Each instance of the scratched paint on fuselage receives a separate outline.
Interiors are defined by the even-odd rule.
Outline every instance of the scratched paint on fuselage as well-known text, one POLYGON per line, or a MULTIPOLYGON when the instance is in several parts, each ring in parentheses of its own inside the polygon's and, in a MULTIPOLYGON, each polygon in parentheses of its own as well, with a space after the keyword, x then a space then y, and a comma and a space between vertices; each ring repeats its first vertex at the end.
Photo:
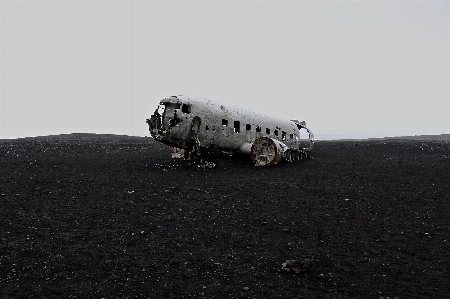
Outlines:
POLYGON ((300 131, 294 122, 276 118, 257 112, 200 97, 184 96, 174 96, 161 100, 160 104, 165 105, 165 110, 162 116, 162 128, 150 130, 154 138, 169 145, 185 148, 192 137, 198 138, 201 148, 213 151, 229 151, 234 152, 241 151, 248 152, 253 142, 260 137, 268 137, 279 140, 292 149, 299 149, 300 131))

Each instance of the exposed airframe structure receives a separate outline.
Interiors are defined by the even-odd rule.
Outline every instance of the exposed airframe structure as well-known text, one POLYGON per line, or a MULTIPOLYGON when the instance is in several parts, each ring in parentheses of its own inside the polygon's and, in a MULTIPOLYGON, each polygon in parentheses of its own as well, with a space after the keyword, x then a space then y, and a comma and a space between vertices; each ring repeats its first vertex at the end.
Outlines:
POLYGON ((283 159, 290 162, 308 156, 307 152, 312 150, 314 143, 314 135, 306 126, 305 121, 279 119, 261 113, 200 97, 179 95, 166 98, 161 100, 158 107, 150 118, 146 120, 151 135, 154 139, 170 146, 172 150, 172 157, 192 158, 206 154, 223 154, 227 155, 242 154, 250 155, 256 166, 261 166, 277 164, 283 159), (309 148, 300 148, 300 129, 305 129, 309 135, 309 148))

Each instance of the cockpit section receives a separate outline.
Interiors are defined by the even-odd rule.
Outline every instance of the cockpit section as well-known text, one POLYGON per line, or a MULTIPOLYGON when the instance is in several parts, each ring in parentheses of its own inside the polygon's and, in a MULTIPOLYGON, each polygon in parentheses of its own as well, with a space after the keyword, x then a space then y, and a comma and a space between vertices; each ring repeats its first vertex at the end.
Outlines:
POLYGON ((181 106, 181 103, 175 103, 170 101, 164 100, 159 103, 158 107, 147 121, 150 131, 155 130, 167 130, 169 124, 171 127, 176 125, 177 114, 177 110, 179 110, 181 106))
POLYGON ((183 103, 176 97, 172 97, 161 100, 158 107, 146 122, 149 126, 149 130, 152 137, 157 140, 165 142, 169 144, 178 139, 182 138, 185 131, 180 128, 183 124, 183 119, 186 120, 186 116, 191 113, 191 107, 189 103, 183 103))
POLYGON ((152 134, 152 131, 162 129, 162 120, 165 113, 165 105, 162 103, 160 103, 158 107, 154 112, 149 119, 146 120, 146 122, 149 126, 149 130, 152 134))

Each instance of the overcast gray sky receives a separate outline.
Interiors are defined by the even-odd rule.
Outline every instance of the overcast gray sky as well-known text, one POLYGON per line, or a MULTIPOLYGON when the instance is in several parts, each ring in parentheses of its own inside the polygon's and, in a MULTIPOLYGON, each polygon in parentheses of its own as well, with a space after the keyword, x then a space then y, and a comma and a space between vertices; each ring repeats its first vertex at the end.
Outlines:
POLYGON ((304 120, 318 138, 349 135, 383 136, 450 133, 450 1, 208 1, 1 1, 1 67, 0 138, 10 138, 80 132, 138 135, 149 135, 145 122, 162 98, 177 94, 203 96, 288 119, 304 120))

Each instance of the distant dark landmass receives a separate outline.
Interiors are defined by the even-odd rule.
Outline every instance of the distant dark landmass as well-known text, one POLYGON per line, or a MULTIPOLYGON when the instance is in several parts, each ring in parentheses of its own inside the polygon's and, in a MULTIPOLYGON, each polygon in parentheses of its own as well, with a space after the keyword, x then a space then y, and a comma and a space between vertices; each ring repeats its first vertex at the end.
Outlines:
POLYGON ((385 298, 450 298, 450 221, 450 164, 449 135, 423 136, 341 141, 318 141, 312 153, 313 158, 264 168, 254 167, 249 159, 211 158, 217 167, 205 171, 185 160, 171 160, 168 147, 149 138, 98 134, 68 134, 0 141, 0 298, 385 298))
POLYGON ((450 140, 450 134, 441 134, 439 135, 422 135, 408 136, 388 137, 384 137, 383 139, 397 140, 401 139, 399 140, 450 140))
MULTIPOLYGON (((324 139, 327 140, 340 140, 345 141, 366 140, 437 140, 450 140, 450 134, 441 134, 439 135, 425 135, 403 136, 395 136, 379 137, 357 138, 338 138, 324 139)), ((319 140, 321 140, 320 137, 319 140)))

